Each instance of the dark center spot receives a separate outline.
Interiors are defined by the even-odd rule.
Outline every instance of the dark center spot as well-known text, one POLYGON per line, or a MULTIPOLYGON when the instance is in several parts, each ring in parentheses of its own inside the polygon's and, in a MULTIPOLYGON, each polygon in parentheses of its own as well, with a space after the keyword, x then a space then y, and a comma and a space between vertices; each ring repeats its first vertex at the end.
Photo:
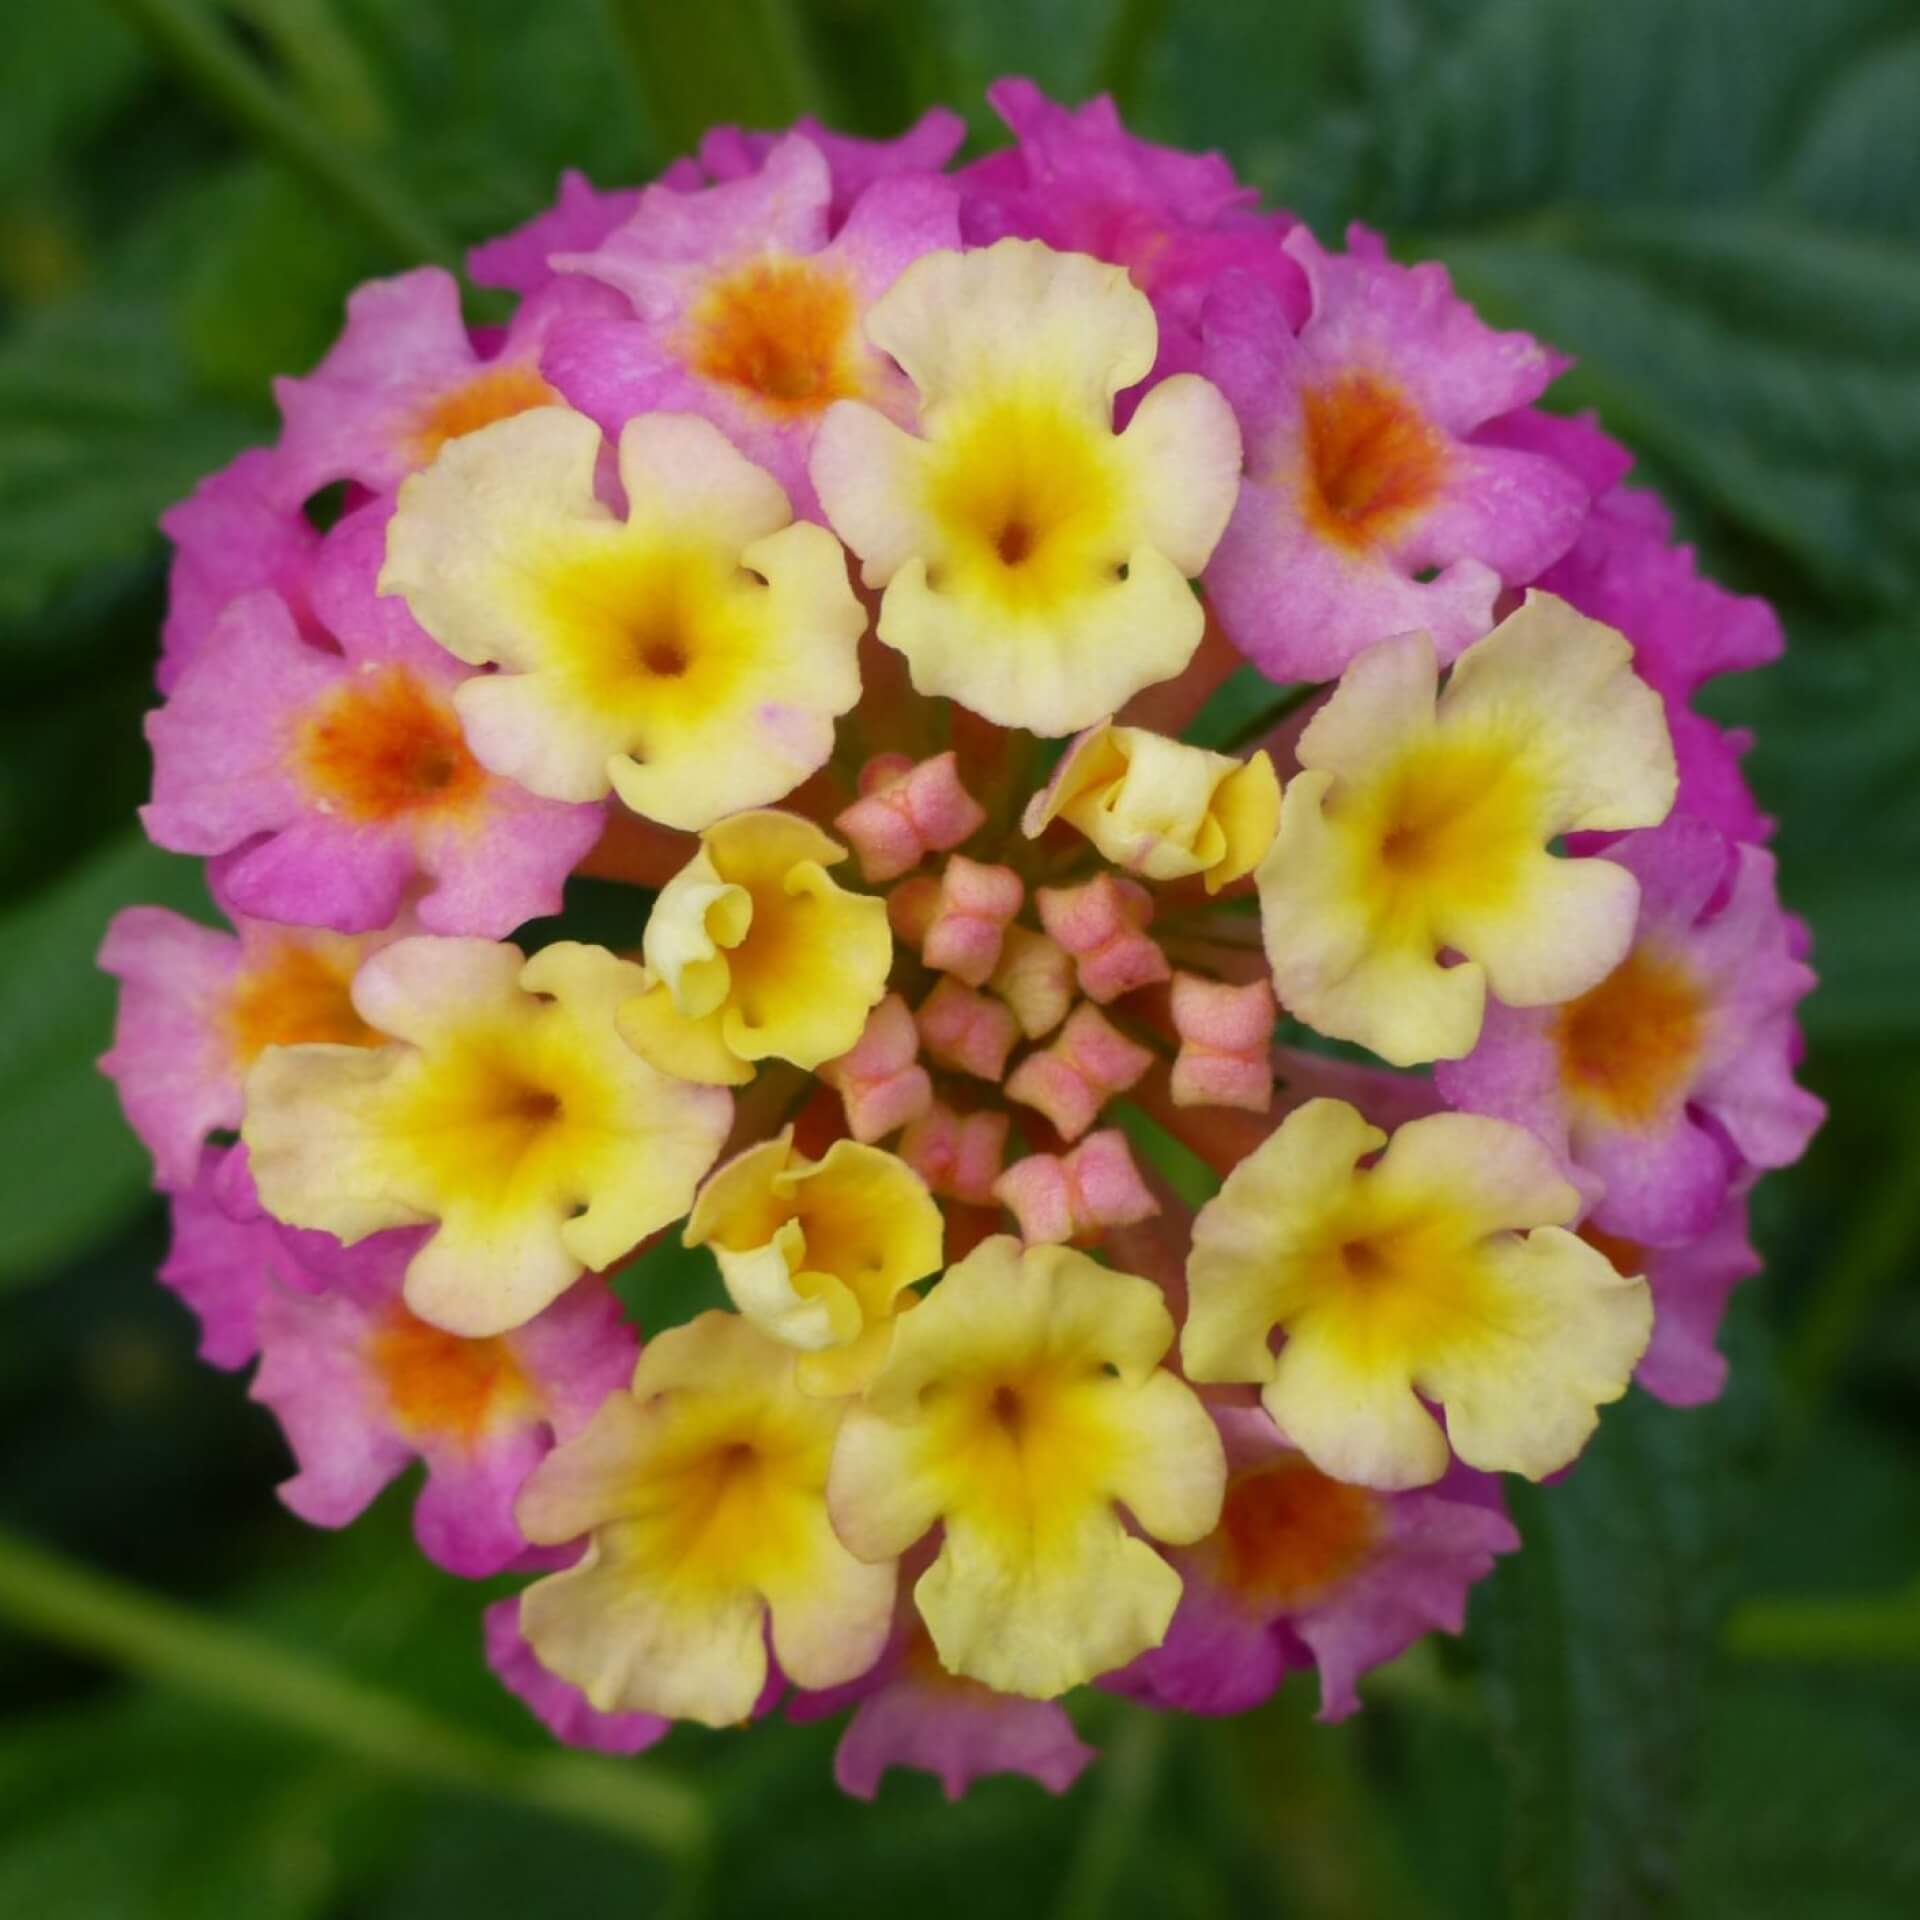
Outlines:
POLYGON ((646 672, 658 678, 678 678, 686 672, 690 663, 686 647, 672 636, 654 635, 643 639, 639 648, 640 662, 646 672))
POLYGON ((1024 1420, 1024 1410, 1021 1397, 1015 1389, 1002 1384, 994 1390, 990 1404, 990 1409, 993 1419, 1012 1436, 1017 1437, 1024 1420))
POLYGON ((1349 1275, 1358 1280, 1369 1280, 1377 1278, 1386 1271, 1387 1262, 1379 1249, 1373 1242, 1364 1239, 1347 1242, 1340 1249, 1340 1256, 1349 1275))
POLYGON ((1013 519, 1003 526, 996 539, 996 551, 1002 563, 1010 567, 1021 565, 1031 557, 1036 544, 1036 537, 1032 528, 1023 520, 1013 519))

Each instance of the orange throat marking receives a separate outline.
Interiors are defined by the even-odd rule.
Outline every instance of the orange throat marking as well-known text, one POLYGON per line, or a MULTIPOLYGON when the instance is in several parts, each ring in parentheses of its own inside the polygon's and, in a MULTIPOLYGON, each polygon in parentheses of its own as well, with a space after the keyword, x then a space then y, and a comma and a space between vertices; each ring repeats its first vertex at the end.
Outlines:
POLYGON ((743 267, 711 283, 693 310, 689 361, 693 370, 708 380, 742 390, 774 414, 793 419, 819 413, 835 400, 857 396, 863 389, 854 360, 856 305, 851 286, 838 273, 803 261, 774 259, 743 267))
POLYGON ((1349 373, 1304 392, 1304 503, 1309 521, 1323 537, 1352 550, 1387 542, 1437 497, 1445 480, 1446 444, 1399 389, 1366 373, 1349 373))
POLYGON ((1576 1100, 1617 1123, 1636 1126, 1655 1120, 1683 1098, 1704 1039, 1704 1011, 1698 989, 1682 965, 1637 946, 1610 976, 1559 1013, 1556 1033, 1563 1079, 1576 1100))
POLYGON ((470 1446, 501 1418, 532 1411, 538 1403, 528 1380, 502 1338, 465 1339, 427 1324, 397 1302, 369 1340, 369 1359, 386 1392, 396 1425, 409 1435, 449 1437, 470 1446))
POLYGON ((336 960, 295 939, 278 942, 259 962, 238 976, 226 1015, 237 1064, 244 1070, 267 1046, 325 1043, 367 1047, 379 1045, 384 1037, 361 1020, 350 999, 352 960, 336 960))
POLYGON ((430 465, 447 442, 537 407, 563 404, 560 396, 529 362, 518 361, 487 367, 462 384, 435 398, 411 432, 412 450, 419 465, 430 465))
POLYGON ((386 665, 355 677, 323 697, 300 724, 294 761, 306 786, 323 805, 357 822, 384 823, 410 813, 455 811, 473 802, 485 784, 485 774, 467 747, 457 716, 445 698, 404 667, 386 665))
POLYGON ((1228 1488, 1217 1538, 1223 1576, 1232 1588, 1250 1600, 1289 1609, 1303 1608, 1326 1596, 1359 1569, 1372 1552, 1380 1531, 1380 1503, 1370 1491, 1331 1479, 1303 1459, 1286 1459, 1235 1476, 1228 1488))

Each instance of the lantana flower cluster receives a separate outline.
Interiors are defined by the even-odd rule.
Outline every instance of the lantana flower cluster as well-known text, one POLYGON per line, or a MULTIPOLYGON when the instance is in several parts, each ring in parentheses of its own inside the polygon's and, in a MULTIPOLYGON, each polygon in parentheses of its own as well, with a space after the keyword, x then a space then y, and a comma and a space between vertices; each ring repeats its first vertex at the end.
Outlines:
POLYGON ((224 930, 139 906, 114 920, 101 959, 122 985, 111 1072, 173 1210, 164 1280, 199 1317, 207 1360, 252 1374, 295 1459, 286 1505, 339 1527, 419 1461, 418 1544, 453 1575, 528 1577, 485 1613, 486 1658, 561 1740, 625 1754, 670 1728, 850 1711, 836 1771, 856 1795, 902 1764, 947 1786, 1010 1769, 1063 1789, 1092 1758, 1059 1701, 1088 1682, 1168 1710, 1235 1712, 1312 1665, 1328 1719, 1353 1712, 1364 1673, 1462 1617, 1471 1587, 1516 1546, 1499 1476, 1559 1474, 1633 1382, 1678 1405, 1720 1390, 1720 1310, 1749 1272, 1748 1193, 1805 1146, 1821 1108, 1795 1085, 1795 1006, 1813 979, 1730 735, 1691 705, 1702 683, 1780 651, 1773 613, 1708 582, 1598 426, 1539 409, 1561 357, 1475 316, 1437 265, 1401 266, 1363 229, 1332 250, 1207 157, 1134 139, 1106 101, 1066 110, 1015 79, 991 90, 1014 144, 956 170, 960 121, 936 111, 894 142, 720 129, 655 185, 604 193, 569 175, 553 209, 472 254, 472 279, 518 297, 505 328, 470 328, 453 278, 431 267, 361 287, 321 364, 277 385, 280 431, 165 516, 175 551, 145 827, 159 846, 204 857, 224 930), (713 1264, 729 1304, 673 1326, 652 1298, 673 1241, 713 1264), (548 937, 572 876, 625 885, 619 945, 548 937))

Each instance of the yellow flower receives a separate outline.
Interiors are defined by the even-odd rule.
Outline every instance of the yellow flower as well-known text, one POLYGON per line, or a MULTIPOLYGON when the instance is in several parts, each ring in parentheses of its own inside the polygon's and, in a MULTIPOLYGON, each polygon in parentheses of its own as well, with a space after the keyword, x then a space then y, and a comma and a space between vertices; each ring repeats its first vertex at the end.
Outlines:
POLYGON ((1598 1406, 1621 1398, 1651 1333, 1651 1301, 1643 1279, 1620 1275, 1605 1257, 1563 1227, 1577 1216, 1579 1199, 1535 1136, 1509 1122, 1454 1112, 1420 1118, 1388 1137, 1343 1101, 1317 1098, 1298 1109, 1232 1173, 1195 1222, 1182 1357, 1195 1382, 1258 1382, 1271 1416, 1315 1465, 1338 1479, 1390 1490, 1425 1485, 1441 1477, 1451 1451, 1473 1467, 1540 1478, 1570 1463, 1596 1426, 1598 1406), (1444 1435, 1421 1400, 1445 1407, 1444 1435), (1277 1356, 1269 1343, 1276 1327, 1287 1336, 1277 1356), (1358 1163, 1386 1147, 1376 1165, 1358 1163))
POLYGON ((1253 871, 1274 841, 1281 808, 1281 789, 1268 754, 1258 751, 1245 763, 1143 729, 1102 723, 1075 739, 1050 781, 1029 803, 1022 823, 1026 835, 1036 838, 1055 818, 1065 817, 1110 861, 1157 883, 1200 874, 1210 894, 1253 871))
POLYGON ((803 1393, 842 1397, 858 1390, 882 1362, 893 1337, 895 1316, 918 1301, 910 1285, 940 1266, 944 1217, 919 1175, 890 1152, 842 1138, 817 1162, 793 1153, 791 1129, 750 1149, 713 1173, 696 1200, 684 1237, 687 1246, 711 1245, 730 1295, 741 1312, 772 1337, 798 1350, 795 1378, 803 1393))
POLYGON ((1122 268, 1011 238, 979 251, 929 253, 907 268, 867 315, 867 335, 905 370, 920 394, 921 437, 910 435, 872 407, 848 399, 829 409, 816 437, 810 471, 830 522, 862 559, 866 584, 884 589, 878 636, 906 656, 917 689, 957 699, 997 723, 1057 736, 1109 715, 1141 688, 1180 672, 1200 643, 1203 610, 1187 583, 1208 560, 1236 499, 1240 467, 1239 429, 1223 396, 1197 375, 1175 375, 1147 394, 1124 433, 1112 431, 1114 396, 1147 375, 1158 345, 1154 312, 1122 268))
POLYGON ((761 1059, 780 1058, 810 1071, 848 1051, 859 1039, 869 1011, 883 998, 893 953, 884 900, 845 891, 825 871, 847 857, 846 849, 798 815, 761 810, 732 817, 704 833, 700 852, 660 891, 642 938, 649 979, 620 1011, 620 1031, 635 1050, 662 1071, 704 1083, 743 1084, 761 1059))
POLYGON ((597 499, 594 476, 603 441, 593 421, 561 407, 540 407, 449 442, 432 466, 404 482, 390 527, 381 591, 401 594, 425 630, 461 660, 502 670, 466 681, 454 695, 469 746, 486 766, 549 798, 590 802, 614 789, 633 810, 672 827, 698 830, 731 811, 780 799, 827 760, 835 719, 858 700, 857 644, 866 624, 837 541, 822 526, 793 522, 786 494, 706 420, 668 413, 639 417, 620 435, 618 467, 629 508, 623 522, 597 499))
POLYGON ((1062 1246, 1030 1247, 997 1235, 952 1268, 919 1308, 898 1322, 891 1354, 841 1428, 830 1479, 830 1506, 839 1536, 862 1558, 889 1559, 941 1524, 941 1551, 916 1586, 916 1599, 944 1667, 1005 1692, 1046 1699, 1122 1664, 1162 1641, 1181 1592, 1179 1575, 1120 1519, 1121 1505, 1144 1534, 1175 1545, 1199 1541, 1217 1524, 1226 1474, 1218 1433, 1193 1391, 1158 1364, 1173 1339, 1173 1324, 1158 1288, 1062 1246))
POLYGON ((355 975, 352 1000, 361 1018, 392 1041, 375 1047, 308 1044, 267 1048, 248 1074, 243 1132, 263 1203, 282 1220, 356 1241, 383 1228, 439 1223, 408 1268, 405 1295, 412 1312, 447 1331, 474 1338, 500 1334, 529 1320, 588 1269, 604 1269, 686 1211, 726 1136, 732 1105, 726 1092, 665 1077, 634 1056, 617 1037, 614 1010, 645 981, 641 969, 597 948, 562 942, 527 960, 516 947, 479 940, 411 937, 378 951, 355 975))
POLYGON ((522 1597, 519 1623, 540 1661, 603 1712, 648 1712, 723 1726, 747 1720, 766 1682, 766 1626, 780 1667, 795 1684, 812 1690, 844 1683, 870 1668, 887 1638, 896 1585, 894 1564, 864 1564, 841 1546, 828 1520, 824 1491, 843 1402, 807 1398, 793 1385, 791 1352, 736 1315, 710 1311, 648 1343, 628 1392, 611 1395, 582 1433, 550 1454, 526 1481, 516 1511, 522 1530, 537 1544, 560 1545, 588 1535, 587 1553, 575 1566, 535 1583, 522 1597))
POLYGON ((1288 785, 1277 838, 1258 875, 1267 951, 1283 1006, 1325 1034, 1362 1043, 1399 1066, 1465 1055, 1476 1044, 1488 988, 1511 1006, 1555 1004, 1581 995, 1616 967, 1631 941, 1639 895, 1633 875, 1604 859, 1556 859, 1547 848, 1562 833, 1655 826, 1675 795, 1675 765, 1660 697, 1631 673, 1629 643, 1551 596, 1530 591, 1523 607, 1459 658, 1438 701, 1432 641, 1419 633, 1384 641, 1357 657, 1299 742, 1300 773, 1288 785), (1438 955, 1450 948, 1465 959, 1443 967, 1438 955))

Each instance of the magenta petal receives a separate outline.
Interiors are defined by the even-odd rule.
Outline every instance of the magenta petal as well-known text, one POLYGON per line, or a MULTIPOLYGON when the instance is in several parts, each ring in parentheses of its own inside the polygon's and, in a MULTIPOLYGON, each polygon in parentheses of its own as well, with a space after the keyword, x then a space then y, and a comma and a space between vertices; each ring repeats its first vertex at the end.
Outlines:
POLYGON ((579 1689, 558 1678, 541 1665, 519 1629, 519 1598, 516 1594, 492 1603, 484 1613, 484 1636, 487 1663, 503 1686, 523 1703, 552 1734, 566 1745, 613 1755, 633 1755, 658 1743, 672 1727, 671 1720, 645 1713, 604 1714, 593 1709, 579 1689))

